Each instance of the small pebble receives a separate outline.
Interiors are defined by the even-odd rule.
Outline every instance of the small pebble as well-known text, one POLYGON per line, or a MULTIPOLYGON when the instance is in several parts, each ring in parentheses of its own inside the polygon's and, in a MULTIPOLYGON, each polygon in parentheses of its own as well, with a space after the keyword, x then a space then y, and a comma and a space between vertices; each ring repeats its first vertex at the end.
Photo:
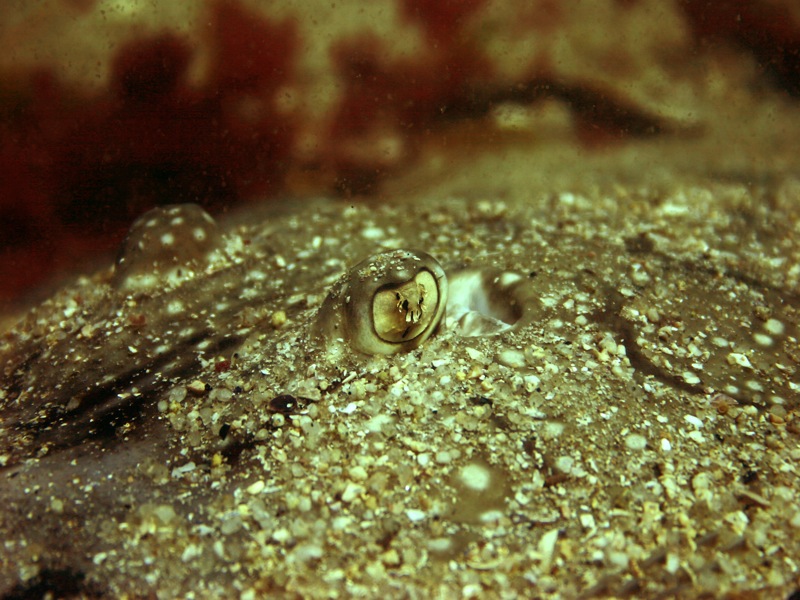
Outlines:
POLYGON ((541 567, 543 571, 547 571, 554 557, 555 549, 559 534, 559 529, 553 529, 542 536, 539 541, 537 548, 541 561, 541 567))
POLYGON ((342 493, 341 498, 343 502, 349 503, 356 499, 365 491, 364 487, 358 484, 349 481, 345 489, 342 493))
POLYGON ((792 517, 790 521, 790 525, 795 528, 800 529, 800 510, 798 510, 792 517))
POLYGON ((685 415, 684 420, 688 423, 699 429, 703 427, 703 421, 697 417, 693 415, 685 415))
POLYGON ((435 462, 439 464, 447 464, 451 462, 452 458, 447 451, 438 451, 435 456, 435 462))
POLYGON ((685 382, 690 385, 697 385, 701 383, 701 379, 694 373, 690 371, 687 371, 682 374, 682 376, 685 382))
POLYGON ((425 519, 426 515, 424 511, 416 509, 407 509, 405 512, 408 518, 413 522, 419 522, 425 519))
POLYGON ((526 365, 525 356, 522 351, 511 349, 504 349, 497 356, 497 362, 505 366, 512 368, 522 368, 526 365))
POLYGON ((744 368, 753 369, 752 365, 746 355, 741 353, 729 353, 727 357, 727 362, 732 365, 736 364, 744 368))
POLYGON ((284 543, 291 539, 291 533, 285 528, 281 528, 272 533, 272 539, 279 543, 284 543))
POLYGON ((288 319, 286 314, 284 310, 280 310, 273 313, 270 320, 272 328, 278 329, 285 325, 288 319))
POLYGON ((633 450, 639 451, 645 449, 647 445, 647 440, 643 435, 633 433, 626 436, 625 440, 625 444, 628 449, 633 450))
POLYGON ((194 380, 186 386, 187 390, 195 395, 203 395, 206 391, 206 384, 199 380, 194 380))
POLYGON ((247 487, 247 492, 252 495, 256 495, 261 493, 265 489, 266 485, 263 480, 258 480, 247 487))

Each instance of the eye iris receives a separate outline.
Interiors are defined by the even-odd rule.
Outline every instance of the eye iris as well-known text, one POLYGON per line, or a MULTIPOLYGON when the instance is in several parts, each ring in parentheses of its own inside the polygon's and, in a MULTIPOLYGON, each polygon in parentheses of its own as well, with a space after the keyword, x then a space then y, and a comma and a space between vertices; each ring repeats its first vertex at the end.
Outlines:
POLYGON ((314 324, 313 335, 315 339, 324 343, 330 359, 339 360, 345 347, 367 355, 390 354, 412 350, 427 340, 443 320, 448 294, 448 284, 445 272, 434 257, 420 250, 396 249, 368 257, 349 269, 333 286, 319 310, 314 324))
POLYGON ((430 272, 422 270, 410 281, 380 290, 374 295, 372 316, 375 333, 382 339, 388 342, 396 343, 414 339, 431 325, 438 299, 436 280, 430 272), (431 311, 426 305, 433 306, 431 311), (426 296, 429 301, 424 304, 426 296))

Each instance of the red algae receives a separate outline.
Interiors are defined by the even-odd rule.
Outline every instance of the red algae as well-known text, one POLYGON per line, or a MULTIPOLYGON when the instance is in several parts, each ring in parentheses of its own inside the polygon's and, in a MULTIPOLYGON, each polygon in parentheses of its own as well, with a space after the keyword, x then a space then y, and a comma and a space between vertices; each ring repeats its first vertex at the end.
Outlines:
POLYGON ((90 96, 76 88, 60 82, 53 72, 42 71, 19 77, 7 85, 0 99, 2 138, 0 145, 0 172, 5 188, 0 200, 0 216, 9 232, 0 243, 0 300, 12 298, 63 266, 64 255, 106 251, 117 243, 133 218, 156 205, 191 201, 216 210, 241 199, 270 194, 281 188, 293 127, 289 119, 276 113, 269 95, 292 77, 294 30, 290 22, 274 24, 259 15, 247 13, 237 4, 219 2, 214 5, 211 39, 214 63, 208 80, 197 88, 187 84, 187 69, 195 49, 176 34, 165 33, 135 40, 115 53, 108 89, 90 96), (258 93, 263 108, 255 119, 236 108, 238 102, 258 93))
POLYGON ((764 71, 771 74, 777 85, 794 97, 800 96, 800 13, 791 11, 788 5, 765 1, 739 0, 721 0, 711 3, 695 2, 691 0, 681 0, 680 4, 688 17, 698 41, 704 43, 722 39, 732 42, 749 50, 755 57, 764 71))
POLYGON ((420 56, 388 62, 379 59, 382 42, 370 35, 357 40, 349 40, 338 47, 334 54, 340 77, 345 84, 345 93, 336 111, 329 139, 332 144, 330 155, 339 176, 339 188, 349 193, 367 193, 375 191, 375 185, 385 168, 398 166, 390 160, 388 165, 381 153, 373 152, 371 158, 341 150, 350 141, 355 147, 368 144, 376 137, 399 140, 404 149, 395 159, 400 160, 409 153, 405 145, 443 121, 449 108, 466 94, 472 76, 481 71, 476 60, 445 54, 420 56))
POLYGON ((214 24, 213 40, 214 56, 210 86, 218 89, 224 94, 272 92, 291 78, 291 65, 298 41, 293 23, 288 21, 274 23, 262 17, 244 10, 239 4, 219 0, 214 2, 212 11, 214 24))
POLYGON ((330 139, 335 144, 330 153, 338 175, 336 183, 338 189, 348 194, 374 193, 381 176, 412 152, 405 145, 414 144, 415 138, 423 138, 434 128, 454 118, 464 117, 464 103, 468 104, 493 75, 490 61, 478 51, 474 40, 470 40, 465 31, 470 16, 484 4, 484 0, 433 2, 422 0, 407 0, 401 3, 401 13, 406 20, 421 26, 428 40, 423 52, 394 60, 384 58, 386 42, 376 36, 366 35, 348 39, 334 47, 333 54, 338 73, 345 86, 345 92, 335 114, 330 139), (376 136, 387 141, 400 140, 401 150, 387 160, 386 153, 375 152, 371 160, 347 152, 347 140, 359 145, 367 137, 371 142, 376 136))
POLYGON ((404 15, 409 19, 420 23, 431 40, 445 47, 451 47, 458 38, 466 20, 486 4, 486 0, 402 0, 400 4, 404 15))
MULTIPOLYGON (((494 108, 526 110, 537 102, 548 101, 570 114, 562 133, 584 148, 599 151, 635 138, 701 128, 714 93, 707 71, 728 68, 709 59, 708 42, 724 41, 745 57, 727 65, 742 72, 755 58, 769 82, 792 96, 800 96, 800 26, 789 2, 726 0, 709 5, 681 0, 652 7, 644 0, 609 0, 592 9, 545 0, 517 5, 474 0, 398 0, 372 23, 349 17, 345 5, 324 9, 338 24, 330 26, 307 6, 295 8, 230 0, 209 0, 182 14, 192 15, 186 22, 166 21, 138 29, 136 17, 121 12, 110 27, 101 6, 91 0, 63 0, 48 8, 62 7, 63 19, 108 36, 108 50, 89 45, 77 68, 67 68, 73 56, 58 63, 59 44, 26 66, 6 61, 0 86, 0 303, 16 297, 82 257, 102 254, 119 243, 131 221, 154 206, 193 202, 216 214, 241 201, 268 200, 294 193, 357 195, 379 194, 390 176, 414 165, 430 146, 448 146, 448 152, 458 154, 447 133, 459 121, 486 146, 503 133, 494 108), (96 73, 97 81, 77 81, 75 73, 96 73), (604 29, 620 26, 619 37, 605 35, 604 29), (654 18, 666 17, 669 25, 653 27, 654 18)), ((45 31, 58 31, 59 16, 31 9, 10 19, 2 38, 15 52, 45 31)), ((522 134, 538 140, 536 124, 522 134)))

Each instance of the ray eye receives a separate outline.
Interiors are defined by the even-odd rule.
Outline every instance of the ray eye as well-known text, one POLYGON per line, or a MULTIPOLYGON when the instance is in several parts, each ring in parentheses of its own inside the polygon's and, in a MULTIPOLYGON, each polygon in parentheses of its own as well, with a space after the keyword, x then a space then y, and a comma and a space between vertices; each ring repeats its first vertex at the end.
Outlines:
POLYGON ((341 339, 354 349, 365 354, 391 354, 412 349, 423 343, 437 329, 445 310, 447 294, 447 280, 441 265, 430 255, 421 251, 396 250, 372 256, 353 267, 334 287, 316 317, 320 335, 335 340, 341 339), (423 295, 427 300, 423 310, 423 295), (413 298, 420 298, 415 304, 413 298))

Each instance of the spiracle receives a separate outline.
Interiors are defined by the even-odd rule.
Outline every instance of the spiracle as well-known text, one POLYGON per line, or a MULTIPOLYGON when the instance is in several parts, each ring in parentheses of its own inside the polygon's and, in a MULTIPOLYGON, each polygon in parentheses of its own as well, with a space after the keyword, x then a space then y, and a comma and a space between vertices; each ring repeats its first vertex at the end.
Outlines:
POLYGON ((531 308, 531 291, 528 283, 522 275, 509 271, 502 271, 492 268, 467 268, 450 274, 450 292, 447 309, 446 329, 462 337, 472 337, 496 335, 512 329, 522 320, 523 314, 531 308))
POLYGON ((374 255, 357 264, 336 282, 320 309, 317 318, 319 336, 334 346, 344 344, 363 354, 393 354, 414 349, 427 340, 436 330, 442 320, 447 302, 447 280, 444 270, 433 256, 418 250, 399 249, 374 255))

